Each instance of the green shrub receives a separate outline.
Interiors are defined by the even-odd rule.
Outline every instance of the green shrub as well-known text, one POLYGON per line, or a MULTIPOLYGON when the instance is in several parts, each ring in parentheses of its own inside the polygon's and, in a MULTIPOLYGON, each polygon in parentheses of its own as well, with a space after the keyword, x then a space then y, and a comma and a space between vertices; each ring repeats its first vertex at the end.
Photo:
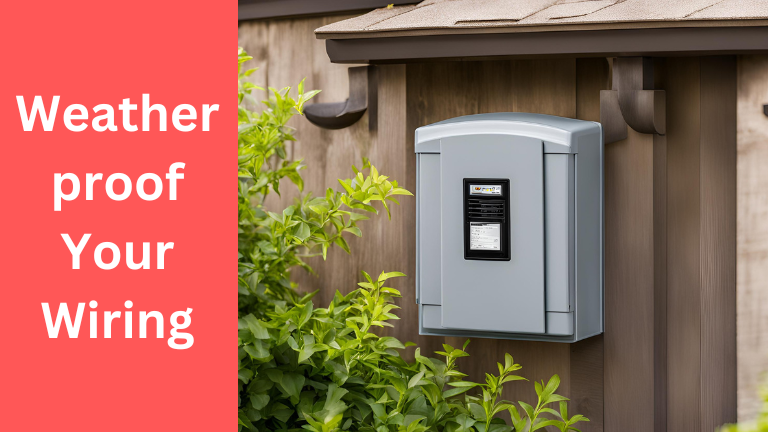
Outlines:
POLYGON ((324 259, 330 246, 337 245, 349 253, 349 248, 342 234, 362 235, 355 222, 368 218, 364 213, 378 213, 371 203, 379 200, 389 215, 388 202, 398 203, 394 196, 412 194, 378 172, 367 160, 363 161, 362 172, 353 167, 355 177, 339 181, 345 193, 337 192, 329 188, 323 197, 313 197, 309 193, 280 213, 269 212, 263 205, 270 190, 279 194, 280 180, 287 178, 303 191, 303 181, 299 172, 304 167, 301 160, 286 159, 285 142, 295 140, 287 123, 294 114, 301 114, 303 105, 320 91, 303 92, 303 82, 298 85, 298 98, 294 99, 289 95, 290 87, 279 90, 270 88, 271 99, 263 102, 267 107, 259 114, 249 111, 243 102, 256 103, 251 96, 251 90, 257 87, 243 80, 255 70, 241 72, 240 65, 251 58, 241 48, 238 54, 239 76, 238 98, 240 105, 238 114, 239 242, 239 308, 241 313, 252 313, 261 318, 273 300, 295 302, 300 300, 295 285, 290 282, 290 269, 300 267, 312 271, 301 258, 321 253, 324 259))
POLYGON ((508 353, 498 367, 498 375, 486 374, 486 383, 467 382, 456 366, 457 358, 466 357, 468 340, 460 350, 445 344, 439 359, 422 356, 418 347, 411 363, 399 355, 407 347, 395 338, 378 336, 372 329, 388 326, 396 319, 394 299, 401 296, 398 290, 384 285, 388 279, 404 275, 398 272, 383 273, 374 279, 366 273, 358 288, 346 296, 337 291, 328 308, 316 308, 311 300, 314 293, 301 294, 290 280, 290 270, 297 267, 312 270, 301 258, 312 255, 327 256, 327 250, 334 245, 351 252, 342 234, 363 235, 355 222, 366 218, 365 213, 379 214, 372 204, 378 200, 389 216, 388 202, 396 202, 395 195, 412 195, 365 160, 361 171, 353 166, 353 178, 338 181, 344 191, 327 190, 324 197, 303 196, 279 214, 264 209, 264 200, 271 190, 279 194, 280 179, 288 178, 302 191, 301 162, 287 159, 284 142, 294 140, 287 123, 317 91, 305 92, 301 83, 295 100, 288 89, 274 90, 259 115, 245 108, 255 86, 242 80, 253 71, 240 71, 240 66, 251 57, 239 49, 239 112, 238 116, 239 186, 239 213, 238 428, 254 431, 300 431, 328 432, 345 430, 373 432, 472 431, 482 432, 531 431, 551 426, 563 431, 576 430, 572 425, 587 418, 578 415, 568 418, 566 398, 555 394, 560 382, 557 374, 546 383, 534 383, 538 399, 535 406, 500 400, 504 384, 525 379, 513 373, 521 368, 508 353), (514 424, 508 425, 497 414, 508 411, 514 424), (559 412, 549 407, 558 402, 559 412))

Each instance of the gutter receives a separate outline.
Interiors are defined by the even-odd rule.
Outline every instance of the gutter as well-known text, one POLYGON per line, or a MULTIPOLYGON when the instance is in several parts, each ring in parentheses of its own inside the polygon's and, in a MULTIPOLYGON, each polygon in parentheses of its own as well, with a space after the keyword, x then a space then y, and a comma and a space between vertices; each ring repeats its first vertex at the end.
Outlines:
POLYGON ((366 12, 392 4, 396 6, 401 5, 416 4, 422 0, 238 0, 238 21, 279 18, 292 18, 321 15, 361 12, 366 12))
POLYGON ((427 35, 372 38, 368 37, 350 38, 348 33, 344 38, 326 39, 326 50, 332 63, 368 64, 385 63, 405 63, 429 60, 480 60, 513 57, 532 58, 562 56, 586 57, 711 55, 768 53, 768 25, 725 27, 721 26, 563 31, 427 35))

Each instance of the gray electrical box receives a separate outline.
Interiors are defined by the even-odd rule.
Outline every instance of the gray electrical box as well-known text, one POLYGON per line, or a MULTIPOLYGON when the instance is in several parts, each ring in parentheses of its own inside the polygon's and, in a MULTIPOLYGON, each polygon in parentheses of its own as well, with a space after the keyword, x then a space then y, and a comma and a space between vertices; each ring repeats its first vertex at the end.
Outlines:
POLYGON ((461 117, 418 128, 415 137, 417 168, 416 294, 420 317, 420 334, 569 342, 574 342, 603 332, 603 143, 600 123, 543 115, 519 113, 499 113, 461 117))

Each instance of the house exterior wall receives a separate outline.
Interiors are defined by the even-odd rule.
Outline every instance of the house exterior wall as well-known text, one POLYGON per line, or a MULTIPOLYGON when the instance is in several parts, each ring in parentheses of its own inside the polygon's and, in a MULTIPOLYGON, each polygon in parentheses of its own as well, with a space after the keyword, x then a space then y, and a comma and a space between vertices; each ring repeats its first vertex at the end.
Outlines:
MULTIPOLYGON (((759 326, 768 320, 764 271, 767 244, 759 235, 768 228, 761 164, 764 151, 755 144, 768 138, 759 121, 755 88, 768 94, 768 62, 764 58, 692 57, 659 60, 657 87, 667 90, 668 136, 658 137, 629 132, 628 139, 606 147, 606 334, 574 344, 473 339, 468 350, 472 356, 458 365, 478 381, 508 351, 522 364, 524 377, 541 380, 557 372, 562 378, 561 393, 573 399, 573 409, 591 418, 582 431, 641 430, 713 430, 718 423, 735 420, 736 346, 736 251, 738 247, 739 413, 746 418, 756 409, 755 374, 765 368, 768 340, 760 340, 759 326), (739 102, 738 139, 738 205, 739 241, 736 245, 736 98, 739 102)), ((377 66, 377 104, 356 125, 337 131, 320 129, 297 115, 292 121, 298 141, 290 146, 295 157, 304 157, 306 190, 319 194, 351 174, 350 166, 368 156, 381 172, 394 178, 411 191, 415 190, 413 134, 417 127, 456 116, 499 111, 533 112, 599 121, 599 91, 610 87, 610 67, 605 59, 568 59, 438 62, 377 66)), ((419 336, 415 294, 415 200, 403 196, 388 222, 385 216, 361 223, 363 238, 349 237, 352 257, 340 250, 330 252, 326 263, 311 258, 317 276, 298 271, 293 276, 303 290, 318 290, 317 302, 326 304, 337 289, 345 293, 355 289, 360 272, 402 271, 409 276, 393 283, 403 292, 399 322, 386 333, 418 344, 427 355, 446 343, 461 345, 462 339, 419 336)), ((240 23, 240 43, 256 58, 251 63, 262 68, 252 79, 261 86, 294 85, 306 77, 305 89, 322 89, 315 102, 339 102, 348 96, 346 65, 330 64, 323 41, 315 39, 312 30, 345 16, 246 22, 240 23)), ((513 401, 533 398, 532 385, 509 386, 504 397, 513 401)), ((268 205, 290 204, 298 191, 287 183, 282 198, 271 196, 268 205)))
POLYGON ((737 185, 738 213, 737 246, 738 255, 737 268, 737 283, 738 301, 737 305, 738 385, 738 416, 740 421, 754 418, 761 404, 758 394, 758 386, 768 380, 768 170, 768 118, 763 112, 763 105, 768 103, 768 56, 741 56, 738 61, 738 166, 737 185))

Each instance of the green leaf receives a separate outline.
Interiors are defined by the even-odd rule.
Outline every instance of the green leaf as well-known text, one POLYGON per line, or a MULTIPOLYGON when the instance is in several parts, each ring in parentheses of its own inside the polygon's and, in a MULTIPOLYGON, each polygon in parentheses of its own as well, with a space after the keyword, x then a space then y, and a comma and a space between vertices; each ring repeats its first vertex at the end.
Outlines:
POLYGON ((408 388, 412 388, 415 387, 424 376, 425 372, 423 371, 415 375, 410 379, 408 384, 408 388))
POLYGON ((266 344, 259 340, 255 340, 253 345, 247 345, 243 347, 243 348, 250 357, 255 360, 260 360, 262 361, 268 359, 271 355, 268 348, 266 344))
POLYGON ((348 227, 350 228, 346 228, 342 231, 351 233, 354 235, 358 237, 362 237, 362 233, 360 229, 357 227, 348 227))
POLYGON ((518 404, 522 407, 528 418, 533 418, 534 416, 534 410, 532 406, 524 402, 518 400, 518 404))
POLYGON ((561 401, 568 401, 569 399, 563 396, 555 394, 553 394, 548 396, 545 400, 547 404, 550 403, 561 401))
POLYGON ((270 399, 269 395, 263 394, 252 394, 249 399, 254 409, 259 410, 263 409, 266 406, 270 399))
POLYGON ((342 239, 344 238, 340 236, 334 240, 334 243, 341 247, 343 250, 349 254, 351 254, 351 252, 346 240, 342 239))
POLYGON ((458 424, 458 428, 453 431, 456 432, 468 432, 472 430, 472 426, 477 422, 470 417, 464 414, 460 414, 455 418, 455 423, 458 424))
POLYGON ((243 318, 247 324, 248 328, 255 338, 260 339, 269 339, 269 334, 267 328, 262 321, 257 318, 251 314, 249 314, 243 318))
POLYGON ((458 381, 454 382, 449 382, 448 384, 454 387, 470 387, 470 388, 478 386, 480 384, 472 382, 464 381, 458 381))
POLYGON ((542 392, 542 398, 544 399, 550 395, 554 393, 555 390, 559 387, 560 381, 559 375, 555 374, 550 379, 546 386, 542 392))
POLYGON ((407 276, 403 273, 399 272, 383 272, 379 275, 378 280, 378 282, 383 282, 387 280, 388 279, 395 277, 403 277, 407 276))
POLYGON ((253 373, 251 370, 247 369, 242 369, 238 370, 238 379, 243 382, 247 384, 251 379, 253 377, 253 373))
POLYGON ((253 431, 257 431, 256 427, 254 426, 245 414, 241 411, 239 411, 238 414, 238 424, 242 425, 253 431))
POLYGON ((309 237, 311 233, 310 230, 309 225, 303 222, 300 222, 302 223, 298 224, 296 229, 293 235, 303 242, 304 241, 309 237))
POLYGON ((579 414, 577 414, 570 418, 569 422, 570 424, 574 424, 577 422, 587 422, 591 421, 587 418, 579 414))
POLYGON ((563 422, 556 420, 554 420, 539 418, 531 429, 531 432, 541 429, 548 426, 554 426, 558 427, 563 425, 563 422))
POLYGON ((347 410, 348 406, 342 402, 341 398, 348 393, 348 390, 341 388, 336 384, 329 384, 326 401, 323 407, 324 415, 323 420, 328 424, 333 424, 335 421, 338 425, 337 417, 340 419, 341 414, 347 410))
POLYGON ((280 382, 282 387, 286 392, 289 396, 294 397, 298 399, 302 388, 304 384, 305 380, 304 376, 300 375, 296 373, 284 373, 280 382))
POLYGON ((278 223, 283 224, 283 220, 282 216, 272 212, 267 212, 268 216, 278 223))
POLYGON ((528 380, 523 377, 515 375, 508 375, 501 380, 500 384, 503 384, 507 382, 513 381, 524 380, 528 380))
POLYGON ((354 194, 355 192, 351 185, 351 181, 349 180, 344 181, 344 180, 339 179, 338 181, 348 194, 354 194))
POLYGON ((458 387, 460 388, 455 388, 447 390, 442 393, 442 397, 445 399, 461 394, 462 394, 472 389, 472 387, 458 387))

